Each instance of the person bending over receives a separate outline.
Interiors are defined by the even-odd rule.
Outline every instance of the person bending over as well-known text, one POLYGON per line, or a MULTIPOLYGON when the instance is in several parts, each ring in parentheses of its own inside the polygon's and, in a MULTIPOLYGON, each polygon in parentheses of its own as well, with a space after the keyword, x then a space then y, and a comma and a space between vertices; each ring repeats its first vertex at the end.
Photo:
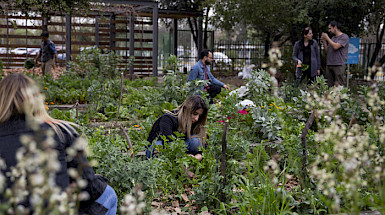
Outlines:
POLYGON ((203 146, 203 140, 206 135, 206 130, 205 126, 207 121, 208 108, 205 102, 200 95, 195 95, 189 97, 177 108, 164 114, 158 119, 157 119, 152 128, 147 139, 151 144, 155 140, 157 141, 150 146, 146 152, 147 159, 153 156, 155 146, 165 144, 160 136, 164 135, 169 142, 171 140, 170 136, 174 135, 174 132, 179 132, 185 135, 186 153, 190 154, 196 158, 200 161, 202 158, 199 148, 203 146))

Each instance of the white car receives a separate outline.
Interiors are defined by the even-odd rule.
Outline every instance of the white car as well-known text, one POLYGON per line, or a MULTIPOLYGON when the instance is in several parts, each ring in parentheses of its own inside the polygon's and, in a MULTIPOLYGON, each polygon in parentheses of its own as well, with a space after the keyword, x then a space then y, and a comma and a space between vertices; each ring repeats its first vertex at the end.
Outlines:
POLYGON ((7 52, 7 48, 3 47, 0 47, 0 54, 6 54, 7 52))
POLYGON ((11 52, 15 54, 22 55, 27 53, 27 48, 16 48, 11 51, 11 52))
POLYGON ((231 65, 232 61, 227 55, 221 52, 213 52, 214 63, 215 62, 217 64, 223 63, 227 65, 231 65))
POLYGON ((20 55, 26 55, 24 54, 32 55, 36 55, 38 54, 40 49, 38 48, 23 48, 19 47, 21 48, 16 48, 11 51, 11 53, 17 54, 20 55))

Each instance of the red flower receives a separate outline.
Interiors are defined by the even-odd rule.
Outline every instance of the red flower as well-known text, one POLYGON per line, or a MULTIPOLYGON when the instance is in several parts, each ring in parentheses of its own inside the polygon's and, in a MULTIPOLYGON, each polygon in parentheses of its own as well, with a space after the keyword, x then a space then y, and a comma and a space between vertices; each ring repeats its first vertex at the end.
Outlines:
POLYGON ((243 115, 247 114, 249 113, 245 110, 240 110, 237 112, 243 115))

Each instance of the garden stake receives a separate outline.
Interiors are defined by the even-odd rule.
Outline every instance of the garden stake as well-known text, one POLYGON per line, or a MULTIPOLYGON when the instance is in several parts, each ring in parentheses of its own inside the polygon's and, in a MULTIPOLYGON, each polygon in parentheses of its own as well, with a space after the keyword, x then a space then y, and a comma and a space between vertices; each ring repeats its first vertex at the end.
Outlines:
POLYGON ((225 195, 224 190, 226 183, 226 148, 227 150, 226 136, 228 125, 228 121, 227 119, 223 128, 222 145, 222 155, 221 162, 222 160, 221 167, 221 174, 223 178, 223 187, 221 195, 221 202, 225 202, 226 200, 226 193, 225 195))
POLYGON ((76 119, 78 119, 78 106, 79 104, 78 99, 75 104, 76 112, 76 119))
POLYGON ((354 112, 351 118, 349 123, 348 130, 354 125, 352 124, 356 124, 356 122, 355 113, 354 112))
POLYGON ((134 153, 132 144, 128 135, 123 126, 120 124, 120 128, 124 135, 130 148, 131 159, 132 158, 134 158, 134 153))
POLYGON ((121 72, 121 79, 120 92, 119 105, 117 111, 116 123, 118 122, 120 109, 121 105, 122 96, 123 90, 123 82, 124 74, 125 73, 121 72))
POLYGON ((307 180, 306 173, 307 155, 307 151, 306 136, 315 118, 315 111, 313 110, 303 130, 300 139, 301 137, 303 148, 303 160, 302 158, 303 164, 302 169, 303 179, 305 183, 307 180))

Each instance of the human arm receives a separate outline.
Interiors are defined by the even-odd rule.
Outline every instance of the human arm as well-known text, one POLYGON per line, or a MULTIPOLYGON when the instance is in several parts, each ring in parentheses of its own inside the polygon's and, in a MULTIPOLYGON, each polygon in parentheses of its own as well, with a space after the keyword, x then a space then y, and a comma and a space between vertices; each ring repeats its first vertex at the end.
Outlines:
POLYGON ((314 40, 313 41, 315 49, 316 58, 317 64, 317 74, 319 77, 320 73, 320 65, 321 67, 320 55, 318 43, 314 40))
MULTIPOLYGON (((171 136, 173 136, 175 131, 179 130, 178 129, 178 123, 175 117, 169 114, 165 114, 160 118, 159 125, 159 135, 165 136, 167 140, 167 141, 171 141, 171 136)), ((162 141, 163 143, 163 140, 162 141)))
POLYGON ((57 64, 58 60, 57 51, 55 46, 54 43, 51 42, 49 45, 50 52, 51 51, 54 55, 54 64, 53 62, 54 66, 56 62, 57 64))
POLYGON ((326 39, 325 40, 323 34, 324 34, 328 35, 326 33, 322 33, 321 36, 321 41, 323 44, 325 54, 326 52, 327 54, 328 45, 326 39))
POLYGON ((191 69, 190 73, 189 74, 188 81, 193 81, 197 79, 198 77, 199 71, 199 67, 196 65, 194 65, 191 69))
POLYGON ((294 46, 293 50, 293 54, 292 57, 294 61, 298 64, 302 64, 302 61, 298 58, 299 46, 299 42, 297 41, 294 46))
POLYGON ((34 61, 35 61, 35 65, 36 63, 37 65, 38 59, 40 59, 41 55, 41 50, 40 48, 39 53, 36 57, 34 61))
POLYGON ((222 87, 225 87, 225 84, 215 78, 212 74, 209 67, 208 66, 207 72, 209 79, 212 83, 218 85, 222 87))
MULTIPOLYGON (((341 44, 337 42, 333 42, 328 35, 329 34, 323 33, 322 34, 321 38, 323 38, 324 45, 326 41, 333 49, 333 50, 337 50, 343 46, 341 44)), ((327 51, 327 48, 324 49, 327 51)))

